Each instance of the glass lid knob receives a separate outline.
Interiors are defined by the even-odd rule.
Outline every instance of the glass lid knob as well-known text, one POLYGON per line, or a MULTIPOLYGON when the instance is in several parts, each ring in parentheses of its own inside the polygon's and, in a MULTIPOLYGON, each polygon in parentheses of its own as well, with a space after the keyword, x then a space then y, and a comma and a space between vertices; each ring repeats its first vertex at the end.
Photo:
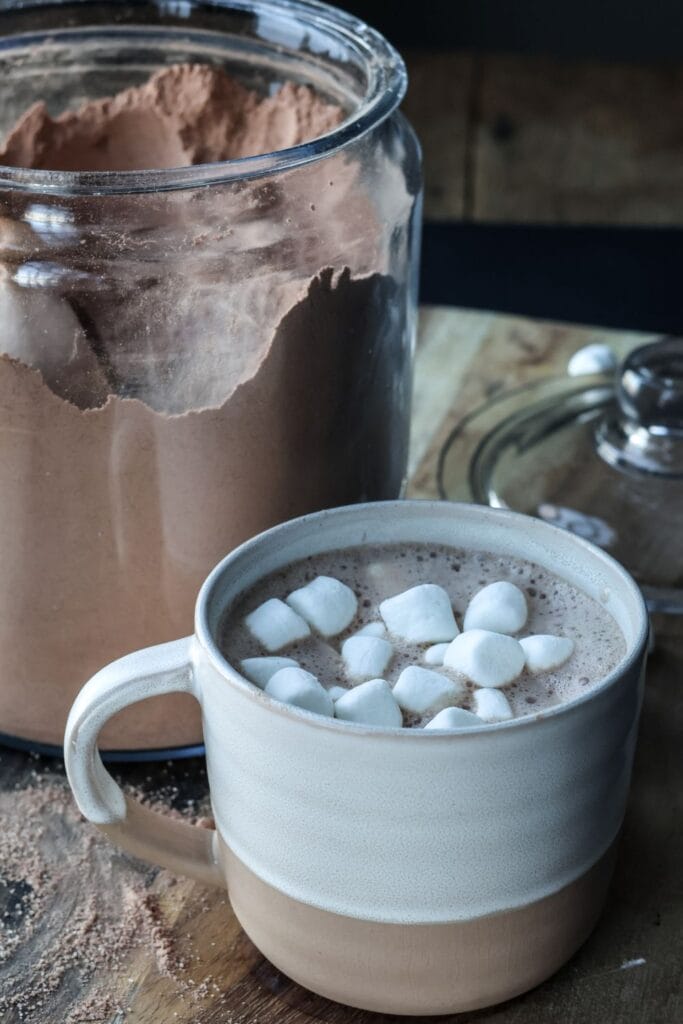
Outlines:
POLYGON ((612 466, 622 470, 649 473, 677 478, 683 476, 683 338, 668 337, 633 350, 622 364, 616 386, 616 406, 596 428, 596 442, 599 455, 612 466))
POLYGON ((660 432, 671 431, 683 433, 683 338, 670 337, 636 349, 628 356, 623 365, 617 391, 618 402, 626 417, 649 429, 660 432))

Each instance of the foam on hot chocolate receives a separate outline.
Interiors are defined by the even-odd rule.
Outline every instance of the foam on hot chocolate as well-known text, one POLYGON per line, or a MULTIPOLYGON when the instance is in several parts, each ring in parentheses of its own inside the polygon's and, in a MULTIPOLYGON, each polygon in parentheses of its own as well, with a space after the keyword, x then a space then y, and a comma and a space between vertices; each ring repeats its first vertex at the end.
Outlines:
MULTIPOLYGON (((352 688, 360 684, 349 675, 341 652, 346 639, 383 620, 380 608, 386 600, 423 584, 437 585, 448 593, 458 627, 462 630, 466 609, 483 587, 502 581, 513 583, 525 596, 529 616, 515 638, 548 635, 573 641, 571 655, 560 665, 548 671, 522 671, 514 681, 495 691, 506 699, 495 698, 470 682, 464 683, 464 694, 457 705, 492 721, 505 719, 505 699, 516 718, 576 699, 606 676, 625 655, 626 642, 615 620, 599 603, 553 574, 523 559, 421 544, 353 548, 315 556, 293 564, 263 580, 226 615, 220 645, 227 660, 238 668, 242 660, 263 654, 245 624, 246 617, 273 597, 283 600, 321 575, 338 580, 353 590, 358 599, 357 612, 350 624, 335 637, 325 637, 315 631, 277 653, 293 659, 328 689, 336 687, 352 688)), ((416 666, 461 682, 463 677, 438 661, 436 654, 444 655, 448 645, 425 660, 425 655, 437 644, 402 638, 390 630, 377 629, 393 646, 393 654, 382 675, 393 689, 407 667, 416 666)), ((410 698, 402 700, 404 725, 423 726, 435 717, 436 710, 422 713, 408 710, 419 705, 410 698)), ((408 674, 408 685, 420 680, 418 673, 408 674)), ((399 692, 406 688, 405 675, 399 692)))

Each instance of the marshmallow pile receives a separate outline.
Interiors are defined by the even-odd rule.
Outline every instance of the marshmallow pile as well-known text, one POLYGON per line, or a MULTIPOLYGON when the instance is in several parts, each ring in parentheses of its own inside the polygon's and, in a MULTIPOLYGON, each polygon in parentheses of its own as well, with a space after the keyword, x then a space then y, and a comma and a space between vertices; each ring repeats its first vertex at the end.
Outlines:
POLYGON ((283 599, 270 598, 244 618, 247 630, 268 654, 244 659, 240 662, 243 675, 273 698, 311 712, 361 724, 386 727, 402 727, 404 714, 414 719, 429 718, 425 729, 456 730, 512 719, 513 711, 502 689, 517 680, 524 670, 533 675, 554 670, 566 662, 574 651, 573 640, 562 636, 532 635, 517 639, 528 621, 526 595, 513 584, 502 580, 483 587, 470 600, 459 630, 448 593, 439 585, 423 583, 380 602, 381 622, 370 622, 342 641, 339 652, 350 687, 326 687, 294 659, 277 653, 315 633, 327 643, 348 629, 358 612, 358 600, 352 589, 334 577, 320 576, 283 599), (384 679, 395 652, 394 643, 399 643, 403 654, 407 644, 416 646, 416 663, 402 669, 393 687, 384 679), (471 711, 461 707, 468 694, 468 682, 473 687, 471 711))

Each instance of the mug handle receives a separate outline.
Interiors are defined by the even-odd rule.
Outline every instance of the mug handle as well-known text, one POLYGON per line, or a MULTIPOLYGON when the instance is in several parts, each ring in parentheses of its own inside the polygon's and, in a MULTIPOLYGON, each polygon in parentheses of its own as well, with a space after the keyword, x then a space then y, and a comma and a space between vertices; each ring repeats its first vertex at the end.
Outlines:
POLYGON ((155 812, 126 796, 104 766, 97 747, 98 734, 110 717, 132 703, 150 697, 173 692, 186 692, 199 699, 193 660, 194 638, 189 637, 132 653, 108 665, 91 678, 80 692, 70 712, 65 732, 64 749, 66 772, 80 811, 116 844, 136 856, 209 885, 226 887, 215 854, 215 831, 191 825, 155 812))

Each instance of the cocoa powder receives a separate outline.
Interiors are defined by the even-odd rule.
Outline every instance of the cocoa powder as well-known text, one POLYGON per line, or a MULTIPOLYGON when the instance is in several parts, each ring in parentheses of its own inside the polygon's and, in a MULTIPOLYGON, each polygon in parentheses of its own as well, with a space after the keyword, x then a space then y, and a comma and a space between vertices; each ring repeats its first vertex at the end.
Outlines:
POLYGON ((124 171, 171 168, 241 158, 289 148, 325 134, 339 124, 345 115, 338 105, 326 103, 308 86, 287 82, 271 96, 262 97, 220 69, 198 64, 179 64, 160 70, 141 86, 129 88, 114 97, 88 101, 73 111, 67 111, 53 119, 42 101, 33 104, 9 133, 0 154, 0 165, 63 171, 124 171))
MULTIPOLYGON (((191 1001, 202 997, 185 969, 187 957, 197 956, 190 948, 181 954, 168 904, 177 882, 169 873, 155 871, 114 849, 103 835, 81 818, 61 773, 45 768, 33 772, 33 781, 14 790, 0 792, 0 883, 8 910, 0 920, 0 1019, 35 1024, 59 1019, 68 1024, 109 1019, 115 1011, 126 1016, 125 997, 132 954, 139 948, 152 955, 155 971, 170 978, 191 1001)), ((157 811, 194 823, 201 821, 194 804, 180 810, 172 807, 173 789, 152 796, 129 786, 125 790, 157 811)))

